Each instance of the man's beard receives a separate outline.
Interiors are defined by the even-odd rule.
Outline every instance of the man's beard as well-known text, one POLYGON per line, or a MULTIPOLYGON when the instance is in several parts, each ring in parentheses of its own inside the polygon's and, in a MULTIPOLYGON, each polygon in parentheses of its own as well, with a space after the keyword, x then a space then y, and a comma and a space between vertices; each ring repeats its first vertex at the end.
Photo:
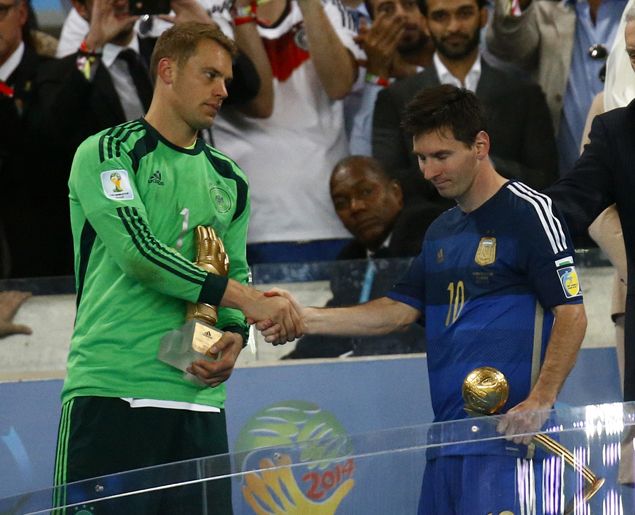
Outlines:
POLYGON ((448 59, 453 60, 459 60, 464 58, 471 54, 475 48, 479 47, 480 37, 480 31, 476 30, 468 39, 465 39, 463 44, 458 46, 452 46, 448 45, 441 39, 439 39, 432 34, 431 37, 435 45, 436 50, 442 55, 448 59))
POLYGON ((416 52, 420 50, 425 47, 428 41, 428 37, 425 33, 421 32, 418 38, 409 39, 405 41, 400 41, 398 45, 398 51, 403 54, 408 54, 416 52))

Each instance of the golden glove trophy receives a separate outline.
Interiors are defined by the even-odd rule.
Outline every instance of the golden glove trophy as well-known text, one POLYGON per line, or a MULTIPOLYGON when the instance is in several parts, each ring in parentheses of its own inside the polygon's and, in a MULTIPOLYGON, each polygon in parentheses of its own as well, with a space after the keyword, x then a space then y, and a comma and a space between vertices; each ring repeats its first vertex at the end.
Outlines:
MULTIPOLYGON (((185 372, 192 362, 198 359, 217 360, 220 356, 210 352, 211 346, 221 338, 223 332, 214 327, 218 318, 217 307, 203 303, 188 303, 186 310, 186 322, 180 329, 171 331, 162 338, 159 348, 158 356, 160 360, 185 372)), ((228 275, 229 269, 229 260, 222 242, 211 227, 197 226, 196 231, 197 256, 195 261, 196 265, 213 274, 224 276, 228 275)), ((187 379, 202 385, 203 383, 190 374, 186 373, 187 379)))
MULTIPOLYGON (((492 367, 485 366, 474 369, 463 379, 462 394, 464 401, 464 408, 468 415, 477 417, 496 414, 506 403, 509 393, 509 385, 503 373, 492 367)), ((605 482, 604 478, 598 478, 588 467, 576 460, 572 452, 552 438, 544 434, 532 435, 531 442, 549 453, 560 457, 577 472, 581 474, 584 480, 584 486, 582 492, 584 502, 590 500, 599 490, 605 482)), ((574 509, 573 500, 565 506, 564 515, 572 514, 574 509)))

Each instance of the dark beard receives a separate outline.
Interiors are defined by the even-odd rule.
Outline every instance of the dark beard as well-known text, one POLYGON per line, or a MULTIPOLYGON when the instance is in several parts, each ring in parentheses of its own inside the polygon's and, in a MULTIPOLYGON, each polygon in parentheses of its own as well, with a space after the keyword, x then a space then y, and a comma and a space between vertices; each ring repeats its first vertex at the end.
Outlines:
POLYGON ((434 43, 437 51, 443 56, 451 60, 459 60, 468 56, 479 46, 480 40, 480 31, 476 30, 472 35, 471 38, 466 41, 465 45, 459 48, 453 48, 445 44, 442 40, 438 39, 433 35, 430 36, 434 43))

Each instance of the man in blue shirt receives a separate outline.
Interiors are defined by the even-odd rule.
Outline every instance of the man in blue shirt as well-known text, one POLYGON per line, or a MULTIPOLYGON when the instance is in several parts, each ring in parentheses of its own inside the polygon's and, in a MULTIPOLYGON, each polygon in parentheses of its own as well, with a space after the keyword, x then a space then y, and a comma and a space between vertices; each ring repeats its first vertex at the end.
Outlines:
POLYGON ((578 156, 586 118, 593 99, 603 88, 600 74, 614 40, 626 0, 566 0, 562 1, 542 0, 495 0, 494 12, 486 36, 488 50, 497 58, 517 65, 529 73, 544 90, 551 113, 558 141, 561 175, 571 169, 578 156))
MULTIPOLYGON (((375 335, 402 329, 417 321, 425 324, 432 403, 437 422, 466 418, 461 392, 464 377, 476 367, 492 366, 503 372, 510 385, 510 397, 500 412, 507 413, 497 427, 514 441, 500 440, 476 444, 447 446, 428 454, 419 513, 424 514, 524 512, 534 502, 540 503, 542 495, 524 496, 518 493, 528 487, 516 477, 535 478, 535 485, 541 485, 539 460, 528 460, 528 439, 511 436, 538 430, 529 415, 537 410, 550 410, 561 387, 574 364, 586 327, 586 318, 574 262, 574 252, 568 231, 549 198, 517 181, 509 181, 497 173, 489 158, 490 143, 481 106, 473 93, 448 85, 421 91, 406 109, 403 125, 413 136, 413 148, 423 175, 443 197, 455 200, 457 205, 440 216, 427 231, 421 252, 401 281, 384 297, 349 308, 306 308, 302 311, 306 334, 375 335)), ((268 342, 278 342, 277 326, 258 324, 268 342)))

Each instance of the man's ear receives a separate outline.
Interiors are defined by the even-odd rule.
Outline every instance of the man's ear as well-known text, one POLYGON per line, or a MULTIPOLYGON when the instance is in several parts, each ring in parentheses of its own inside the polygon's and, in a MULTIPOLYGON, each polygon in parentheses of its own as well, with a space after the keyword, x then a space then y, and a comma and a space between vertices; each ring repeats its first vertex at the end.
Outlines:
POLYGON ((395 196, 401 208, 402 206, 403 208, 403 191, 400 183, 396 180, 392 180, 389 186, 389 187, 395 196))
POLYGON ((162 57, 157 64, 157 82, 161 81, 166 84, 171 84, 173 83, 176 71, 176 63, 171 59, 167 57, 162 57))
POLYGON ((480 27, 481 29, 485 27, 487 25, 489 14, 487 7, 483 7, 480 11, 480 27))
POLYGON ((474 146, 477 152, 476 157, 480 160, 487 158, 489 154, 490 146, 490 142, 489 135, 484 131, 480 131, 476 136, 474 146))

